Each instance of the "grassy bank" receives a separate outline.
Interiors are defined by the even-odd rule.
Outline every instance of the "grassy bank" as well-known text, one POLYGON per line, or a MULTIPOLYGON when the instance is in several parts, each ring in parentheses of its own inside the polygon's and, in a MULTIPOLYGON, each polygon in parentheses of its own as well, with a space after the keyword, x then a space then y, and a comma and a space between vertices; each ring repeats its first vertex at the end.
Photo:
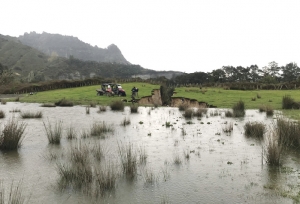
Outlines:
MULTIPOLYGON (((232 90, 225 90, 221 88, 202 88, 202 89, 195 87, 181 87, 175 89, 174 97, 183 97, 205 102, 211 105, 217 106, 219 108, 232 108, 232 105, 241 100, 245 103, 245 109, 258 109, 261 105, 269 106, 276 110, 282 110, 282 96, 289 95, 296 101, 300 101, 300 90, 254 90, 250 91, 232 90)), ((53 103, 65 98, 71 101, 75 104, 88 104, 92 103, 104 105, 108 105, 113 101, 120 100, 120 97, 97 96, 95 90, 100 88, 100 84, 96 86, 90 86, 77 88, 73 88, 50 91, 40 92, 34 95, 30 95, 20 98, 21 102, 53 103)), ((154 85, 146 83, 124 83, 122 85, 128 95, 121 98, 124 99, 130 100, 131 90, 133 86, 139 87, 139 98, 151 95, 151 90, 159 88, 159 85, 154 85)), ((283 110, 283 113, 293 119, 300 119, 300 110, 283 110)))

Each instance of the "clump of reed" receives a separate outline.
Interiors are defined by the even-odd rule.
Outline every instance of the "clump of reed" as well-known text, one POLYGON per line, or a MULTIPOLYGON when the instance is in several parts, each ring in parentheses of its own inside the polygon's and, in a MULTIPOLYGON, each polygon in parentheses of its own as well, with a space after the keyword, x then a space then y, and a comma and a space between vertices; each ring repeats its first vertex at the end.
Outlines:
POLYGON ((33 112, 31 111, 24 111, 20 113, 20 115, 23 119, 38 118, 42 118, 42 111, 33 112))
POLYGON ((273 132, 273 131, 267 135, 267 141, 265 149, 266 162, 270 165, 273 166, 278 166, 281 164, 280 161, 282 153, 282 144, 278 141, 276 137, 277 137, 276 132, 273 132))
POLYGON ((104 137, 104 134, 108 132, 113 132, 114 130, 112 125, 109 125, 103 121, 104 122, 94 122, 91 128, 90 134, 92 135, 90 136, 99 136, 104 137))
POLYGON ((85 129, 84 128, 81 132, 81 138, 85 139, 86 138, 90 137, 90 135, 91 135, 89 131, 85 129))
POLYGON ((96 157, 96 160, 100 161, 104 158, 107 151, 107 150, 103 144, 102 146, 99 142, 98 144, 95 144, 91 150, 91 152, 94 157, 95 159, 96 157))
POLYGON ((5 99, 1 99, 1 103, 2 105, 6 105, 7 101, 5 99))
POLYGON ((137 174, 137 155, 134 149, 133 150, 133 145, 131 144, 120 146, 118 143, 119 151, 119 155, 121 160, 122 172, 128 177, 126 178, 133 179, 137 174))
POLYGON ((96 108, 94 107, 96 107, 96 103, 94 102, 90 102, 90 107, 96 108))
POLYGON ((10 111, 8 112, 14 112, 12 113, 17 112, 21 112, 21 110, 17 108, 14 108, 10 111))
POLYGON ((97 188, 101 195, 103 195, 106 191, 110 191, 115 189, 116 187, 116 182, 118 175, 118 173, 114 164, 110 162, 108 162, 99 169, 96 169, 95 172, 95 177, 96 185, 99 187, 97 188))
POLYGON ((143 164, 145 164, 147 160, 148 155, 147 154, 146 149, 145 151, 145 147, 140 146, 138 151, 139 153, 139 162, 143 164))
POLYGON ((245 114, 245 105, 243 101, 241 99, 240 101, 235 104, 234 103, 232 110, 233 108, 233 116, 236 117, 243 117, 245 114))
POLYGON ((43 123, 48 140, 50 144, 60 144, 60 141, 62 137, 62 121, 56 121, 53 127, 52 123, 51 125, 49 119, 47 124, 44 120, 43 123))
POLYGON ((229 110, 228 110, 226 111, 225 112, 225 116, 228 117, 233 117, 233 112, 229 110))
POLYGON ((265 124, 260 122, 252 122, 248 121, 244 126, 245 134, 248 137, 253 137, 262 139, 265 132, 265 124))
POLYGON ((300 147, 300 122, 298 121, 294 121, 282 118, 278 118, 277 120, 276 127, 276 135, 277 133, 279 143, 285 147, 300 147))
POLYGON ((5 112, 2 110, 0 110, 0 118, 5 118, 5 112))
POLYGON ((21 144, 24 137, 24 132, 26 128, 27 125, 24 123, 20 123, 13 118, 11 118, 6 124, 0 136, 0 149, 3 150, 17 150, 18 148, 21 144))
POLYGON ((45 103, 40 106, 42 107, 56 107, 56 105, 52 103, 45 103))
POLYGON ((113 101, 110 105, 111 110, 123 111, 124 109, 124 103, 121 101, 113 101))
MULTIPOLYGON (((10 204, 21 204, 25 203, 26 200, 23 194, 22 193, 22 181, 23 180, 19 181, 17 185, 14 185, 13 181, 12 183, 9 190, 8 189, 8 193, 4 193, 6 192, 2 181, 0 181, 0 203, 3 204, 7 203, 10 204)), ((29 199, 28 198, 27 203, 29 203, 29 199)))
POLYGON ((134 105, 131 105, 130 108, 131 113, 138 113, 138 106, 134 105))
POLYGON ((233 130, 233 123, 231 122, 229 123, 227 123, 223 128, 223 132, 227 133, 231 133, 233 130))
POLYGON ((153 172, 154 171, 150 168, 145 168, 143 174, 144 182, 150 184, 154 184, 155 182, 156 180, 157 182, 157 178, 153 172))
POLYGON ((188 108, 188 106, 183 104, 181 104, 178 106, 179 110, 179 111, 183 111, 188 108))
POLYGON ((67 139, 72 140, 72 139, 76 139, 77 138, 77 134, 76 131, 72 125, 70 125, 67 130, 67 134, 66 132, 67 136, 67 139))
POLYGON ((174 164, 179 165, 183 162, 182 161, 178 153, 174 155, 173 162, 174 164))
POLYGON ((185 110, 184 114, 183 114, 185 118, 192 118, 194 110, 193 112, 193 109, 185 109, 185 110))
POLYGON ((99 106, 99 108, 98 113, 103 112, 105 112, 107 108, 105 107, 107 106, 99 106))
POLYGON ((125 127, 125 126, 130 124, 131 122, 129 118, 127 119, 126 117, 121 121, 121 125, 125 127))
POLYGON ((300 104, 294 101, 293 97, 292 99, 290 95, 285 95, 284 97, 283 95, 282 102, 282 109, 298 109, 300 108, 300 104))
POLYGON ((66 99, 61 99, 60 101, 56 102, 55 103, 56 106, 71 107, 74 105, 73 102, 70 101, 66 99))
POLYGON ((90 107, 86 106, 86 114, 90 114, 90 107))
POLYGON ((207 113, 208 110, 205 108, 199 108, 193 113, 194 115, 194 116, 198 117, 202 117, 203 115, 207 113))
POLYGON ((274 112, 274 110, 271 106, 267 105, 261 105, 259 108, 259 112, 266 112, 266 115, 269 116, 273 116, 274 112))
POLYGON ((80 188, 83 186, 88 187, 86 186, 90 186, 93 180, 93 174, 91 162, 90 163, 89 151, 86 145, 82 145, 80 142, 77 146, 72 146, 70 150, 66 154, 67 162, 63 163, 57 163, 57 167, 58 173, 60 177, 60 185, 64 187, 65 186, 71 186, 76 188, 80 188))

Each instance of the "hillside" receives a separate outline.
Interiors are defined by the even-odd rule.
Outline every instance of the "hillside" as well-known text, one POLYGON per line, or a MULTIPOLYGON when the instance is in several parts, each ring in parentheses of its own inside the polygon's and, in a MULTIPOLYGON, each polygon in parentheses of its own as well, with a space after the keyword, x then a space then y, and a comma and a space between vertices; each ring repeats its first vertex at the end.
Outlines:
POLYGON ((120 50, 117 46, 113 44, 109 45, 106 49, 98 48, 97 46, 93 46, 80 40, 76 37, 70 36, 65 36, 58 34, 52 34, 44 32, 41 34, 34 32, 30 32, 18 37, 19 40, 25 45, 35 48, 40 51, 48 55, 57 55, 61 57, 69 58, 71 56, 78 59, 85 61, 108 62, 124 64, 130 64, 123 56, 120 50))

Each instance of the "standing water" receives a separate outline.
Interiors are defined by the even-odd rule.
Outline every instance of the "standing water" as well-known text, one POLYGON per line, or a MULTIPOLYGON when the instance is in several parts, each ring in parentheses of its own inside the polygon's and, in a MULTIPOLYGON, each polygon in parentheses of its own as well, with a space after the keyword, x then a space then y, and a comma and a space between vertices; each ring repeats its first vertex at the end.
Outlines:
MULTIPOLYGON (((284 162, 281 168, 270 168, 266 165, 264 150, 265 142, 245 137, 244 132, 244 124, 249 121, 259 121, 264 123, 267 129, 274 125, 275 120, 256 110, 247 110, 244 118, 228 118, 224 117, 225 110, 217 109, 209 109, 206 115, 200 118, 194 117, 187 120, 177 108, 162 108, 138 107, 138 113, 130 113, 130 108, 126 106, 124 111, 112 111, 108 108, 100 113, 98 108, 90 108, 90 113, 86 114, 86 108, 82 106, 45 108, 37 104, 17 103, 12 102, 0 106, 7 116, 0 120, 2 128, 12 116, 26 123, 25 137, 18 151, 0 151, 0 176, 7 198, 11 185, 20 187, 22 195, 28 203, 178 203, 293 203, 295 196, 300 191, 298 176, 300 172, 298 168, 300 161, 298 154, 294 152, 284 155, 284 162), (70 184, 62 185, 62 176, 58 173, 62 166, 68 168, 68 156, 73 148, 85 147, 87 151, 91 151, 100 144, 104 150, 103 160, 92 158, 91 173, 97 176, 98 166, 110 163, 117 174, 115 188, 105 190, 102 195, 97 194, 95 188, 80 187, 70 184), (127 148, 132 148, 132 152, 136 157, 136 168, 135 175, 130 178, 125 176, 121 158, 122 150, 127 148), (63 134, 60 144, 49 144, 45 131, 44 122, 47 126, 48 120, 53 126, 58 122, 62 122, 63 134), (100 136, 90 136, 89 132, 94 124, 107 124, 112 130, 100 136), (44 116, 40 119, 22 119, 19 112, 12 112, 15 108, 23 112, 29 111, 34 112, 41 111, 44 116), (67 139, 67 131, 72 126, 76 133, 76 139, 67 139), (234 126, 232 132, 223 132, 230 123, 234 126), (131 123, 127 125, 120 125, 125 118, 131 123), (86 138, 83 133, 89 133, 86 138)), ((96 180, 93 176, 90 182, 97 186, 96 180)))

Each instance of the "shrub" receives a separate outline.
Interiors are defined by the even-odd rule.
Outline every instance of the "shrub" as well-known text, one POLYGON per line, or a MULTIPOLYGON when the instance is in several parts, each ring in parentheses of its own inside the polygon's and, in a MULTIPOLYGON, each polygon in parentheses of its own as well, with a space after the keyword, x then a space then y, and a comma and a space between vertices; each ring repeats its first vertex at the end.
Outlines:
POLYGON ((21 123, 19 124, 16 120, 12 118, 12 119, 8 121, 6 125, 5 124, 4 129, 2 132, 0 136, 0 149, 3 150, 17 150, 17 149, 21 144, 22 141, 24 137, 24 133, 26 126, 26 124, 25 123, 21 123))
POLYGON ((265 132, 265 125, 263 123, 257 122, 248 122, 244 125, 245 135, 249 137, 253 137, 262 139, 265 132))
POLYGON ((240 100, 240 101, 235 104, 232 109, 233 109, 233 116, 236 117, 243 117, 245 114, 245 107, 244 102, 240 100))
POLYGON ((56 102, 55 103, 56 106, 60 106, 69 107, 73 106, 73 102, 70 101, 65 99, 61 99, 60 101, 56 102))
POLYGON ((43 120, 43 123, 46 133, 48 140, 50 144, 60 144, 60 142, 62 135, 62 121, 56 121, 54 127, 51 124, 48 119, 48 124, 46 124, 43 120))
POLYGON ((40 111, 34 112, 28 111, 24 111, 26 112, 21 112, 20 115, 23 119, 34 118, 42 118, 42 112, 40 111))
POLYGON ((121 101, 115 101, 110 104, 111 110, 119 110, 123 111, 124 109, 124 103, 121 101))

